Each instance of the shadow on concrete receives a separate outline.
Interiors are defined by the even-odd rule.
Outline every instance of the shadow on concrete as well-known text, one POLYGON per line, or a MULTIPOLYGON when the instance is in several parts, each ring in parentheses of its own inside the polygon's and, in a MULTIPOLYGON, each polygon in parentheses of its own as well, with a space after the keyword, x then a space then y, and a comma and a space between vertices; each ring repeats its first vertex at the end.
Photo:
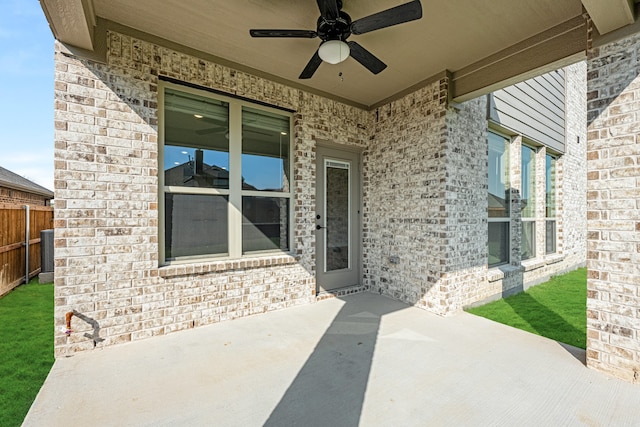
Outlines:
POLYGON ((567 334, 574 335, 585 335, 586 333, 579 330, 564 319, 563 317, 540 302, 527 293, 521 293, 518 297, 517 302, 508 298, 504 300, 513 310, 519 317, 530 325, 532 329, 542 336, 556 341, 579 361, 585 363, 585 354, 579 351, 580 349, 568 344, 561 342, 566 339, 567 334))
POLYGON ((362 311, 362 304, 351 304, 347 300, 332 322, 305 363, 264 425, 269 427, 284 426, 358 426, 361 415, 379 329, 382 316, 406 308, 406 304, 399 302, 392 304, 369 304, 366 311, 362 311))

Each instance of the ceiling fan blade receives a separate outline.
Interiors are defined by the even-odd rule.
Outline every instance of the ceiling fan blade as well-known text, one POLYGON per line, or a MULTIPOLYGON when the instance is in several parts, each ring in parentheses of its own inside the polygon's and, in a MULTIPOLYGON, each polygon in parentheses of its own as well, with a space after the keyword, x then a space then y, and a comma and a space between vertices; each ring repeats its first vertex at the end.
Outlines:
POLYGON ((210 128, 206 129, 197 130, 194 132, 198 135, 204 135, 216 133, 221 133, 224 131, 226 131, 226 129, 220 128, 210 128))
POLYGON ((350 50, 350 56, 354 58, 358 62, 374 74, 378 74, 388 66, 371 53, 356 42, 350 40, 348 43, 350 50))
POLYGON ((422 8, 419 0, 415 0, 408 3, 403 4, 386 10, 354 21, 351 25, 351 32, 354 34, 362 34, 391 26, 419 19, 422 17, 422 8))
POLYGON ((317 33, 315 31, 307 30, 300 30, 278 29, 251 29, 250 32, 251 37, 264 38, 313 38, 317 37, 317 33))
POLYGON ((322 60, 319 55, 317 49, 316 51, 305 67, 301 74, 300 73, 299 79, 307 79, 311 78, 322 62, 322 60))
POLYGON ((322 17, 327 20, 332 21, 336 20, 339 16, 338 0, 316 0, 322 17))

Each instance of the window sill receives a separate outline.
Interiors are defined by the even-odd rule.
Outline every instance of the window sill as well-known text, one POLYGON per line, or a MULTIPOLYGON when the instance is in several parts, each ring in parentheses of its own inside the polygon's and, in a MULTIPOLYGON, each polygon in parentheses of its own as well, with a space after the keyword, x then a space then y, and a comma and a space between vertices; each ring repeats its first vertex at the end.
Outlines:
POLYGON ((501 280, 514 274, 520 273, 523 269, 519 266, 515 266, 508 264, 507 265, 503 265, 492 268, 488 270, 487 278, 489 282, 493 282, 501 280))
POLYGON ((169 277, 211 273, 257 268, 272 267, 297 263, 299 261, 295 256, 284 254, 272 254, 259 256, 247 257, 240 259, 233 259, 201 261, 184 264, 169 265, 160 267, 158 271, 159 276, 167 278, 169 277))
POLYGON ((561 254, 553 253, 555 254, 550 254, 545 257, 545 261, 547 265, 549 265, 561 262, 565 259, 565 256, 561 254))
POLYGON ((549 254, 543 258, 533 259, 529 259, 521 262, 523 268, 525 272, 533 271, 546 265, 550 265, 558 263, 564 261, 564 255, 558 254, 549 254))
POLYGON ((524 270, 526 272, 530 271, 535 270, 542 267, 546 264, 544 259, 530 259, 526 260, 521 262, 521 263, 524 270))

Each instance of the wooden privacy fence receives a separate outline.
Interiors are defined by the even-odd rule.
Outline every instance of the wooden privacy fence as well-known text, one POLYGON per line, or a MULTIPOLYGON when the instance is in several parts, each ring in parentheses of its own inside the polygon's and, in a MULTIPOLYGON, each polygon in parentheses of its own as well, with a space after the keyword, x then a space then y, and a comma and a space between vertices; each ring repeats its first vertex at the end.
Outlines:
POLYGON ((41 252, 40 231, 53 228, 53 207, 47 206, 30 206, 6 204, 0 204, 0 296, 4 295, 20 284, 27 282, 27 275, 30 279, 41 271, 41 252))

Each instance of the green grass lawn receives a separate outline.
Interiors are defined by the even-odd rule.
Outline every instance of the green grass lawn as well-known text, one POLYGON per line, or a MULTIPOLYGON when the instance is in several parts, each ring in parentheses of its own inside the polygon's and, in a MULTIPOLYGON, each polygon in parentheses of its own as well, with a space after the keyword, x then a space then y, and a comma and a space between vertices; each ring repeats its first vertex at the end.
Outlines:
POLYGON ((470 308, 466 311, 501 323, 584 349, 586 345, 586 269, 582 268, 563 275, 554 277, 547 282, 531 288, 525 292, 475 308, 470 308))
POLYGON ((53 352, 53 284, 38 284, 37 277, 27 285, 20 286, 0 299, 0 391, 0 427, 20 426, 48 373, 54 361, 53 352))

